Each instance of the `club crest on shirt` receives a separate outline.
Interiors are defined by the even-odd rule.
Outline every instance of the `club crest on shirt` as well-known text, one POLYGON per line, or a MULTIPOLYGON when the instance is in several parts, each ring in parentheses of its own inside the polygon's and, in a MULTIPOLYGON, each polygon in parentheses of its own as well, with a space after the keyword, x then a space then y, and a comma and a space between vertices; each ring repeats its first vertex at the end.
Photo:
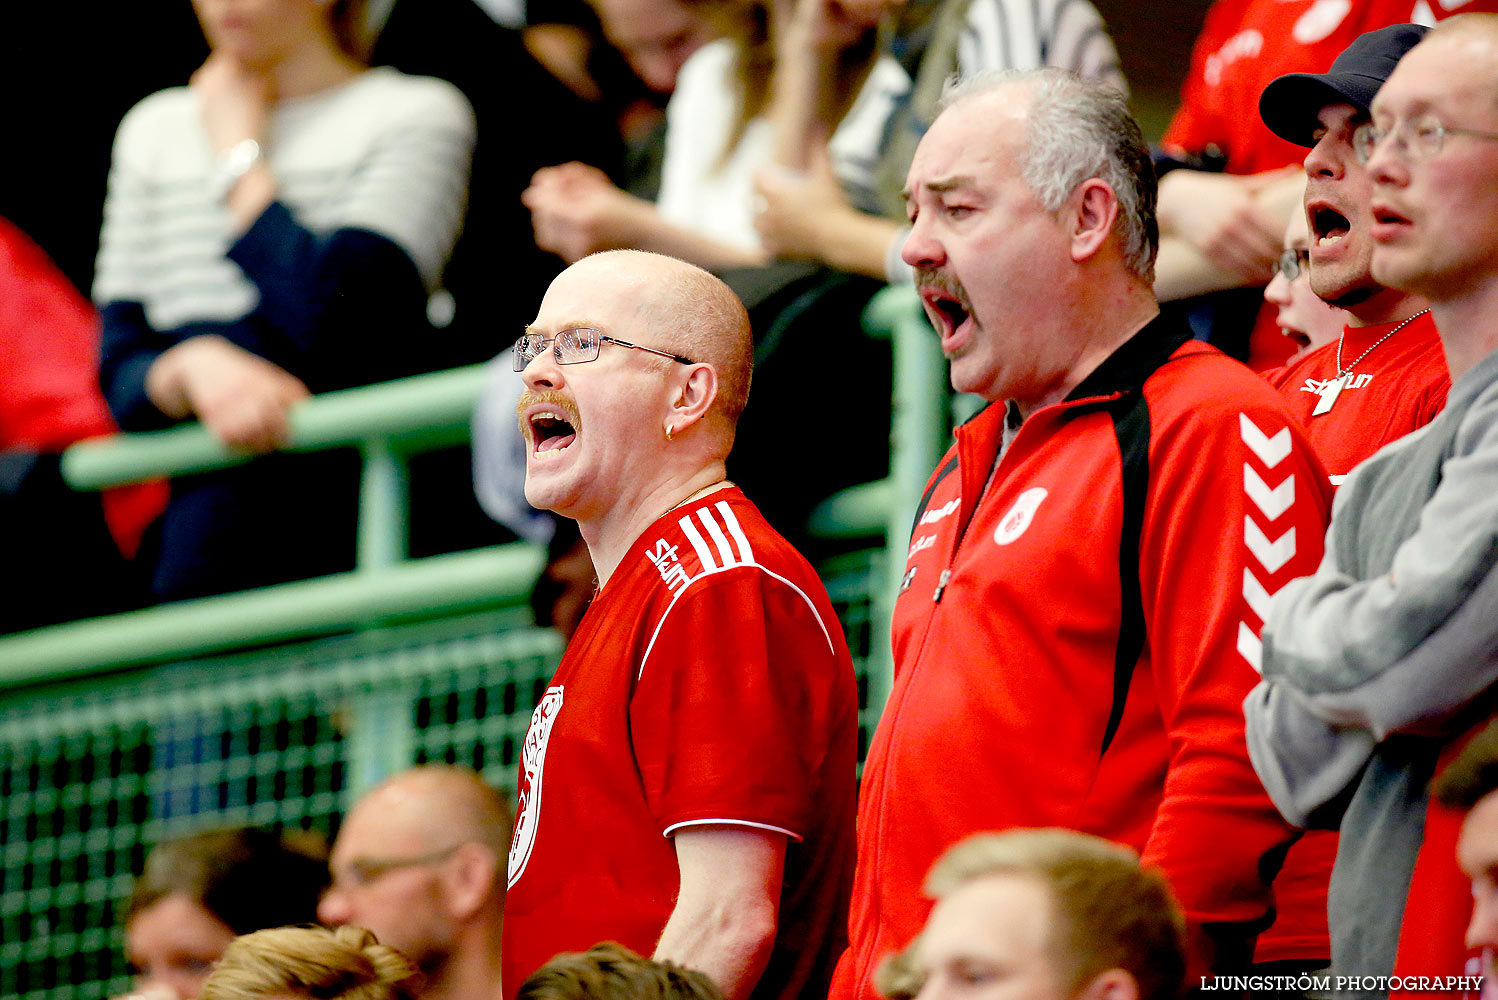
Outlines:
POLYGON ((1008 545, 1020 538, 1029 527, 1039 507, 1048 495, 1048 491, 1042 487, 1036 487, 1024 491, 1000 521, 994 533, 994 541, 999 545, 1008 545))
POLYGON ((559 685, 548 688, 534 712, 522 748, 522 775, 518 814, 508 860, 508 886, 513 887, 525 868, 535 844, 541 799, 544 759, 551 732, 563 703, 564 687, 559 685))

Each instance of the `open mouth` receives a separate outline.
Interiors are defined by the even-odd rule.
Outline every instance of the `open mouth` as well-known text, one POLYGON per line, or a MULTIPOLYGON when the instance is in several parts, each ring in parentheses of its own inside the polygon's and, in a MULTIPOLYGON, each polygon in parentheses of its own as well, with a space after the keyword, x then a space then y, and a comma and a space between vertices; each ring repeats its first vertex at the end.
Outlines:
POLYGON ((1293 342, 1296 346, 1297 353, 1304 350, 1310 346, 1310 340, 1309 336, 1298 330, 1286 327, 1281 327, 1282 334, 1293 342))
POLYGON ((528 418, 533 456, 539 459, 555 458, 576 441, 577 431, 572 421, 559 410, 542 409, 530 414, 528 418))
POLYGON ((581 424, 580 417, 574 402, 563 393, 550 389, 526 391, 517 402, 516 414, 522 433, 530 445, 530 457, 538 459, 555 459, 576 442, 581 424))
POLYGON ((1339 242, 1350 232, 1350 222, 1343 214, 1330 207, 1320 207, 1312 211, 1310 218, 1315 246, 1330 246, 1339 242))
POLYGON ((925 311, 933 326, 938 333, 944 345, 953 339, 972 317, 971 307, 959 289, 949 288, 950 283, 937 274, 917 274, 919 294, 925 311))
POLYGON ((954 330, 967 320, 968 312, 956 299, 943 297, 931 299, 930 304, 942 318, 944 326, 954 330))

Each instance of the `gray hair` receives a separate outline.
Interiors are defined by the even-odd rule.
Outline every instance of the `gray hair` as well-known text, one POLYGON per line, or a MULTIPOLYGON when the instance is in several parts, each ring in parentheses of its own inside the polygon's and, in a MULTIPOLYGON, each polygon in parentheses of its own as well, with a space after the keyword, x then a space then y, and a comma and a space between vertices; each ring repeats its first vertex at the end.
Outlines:
POLYGON ((1049 212, 1057 213, 1080 184, 1095 177, 1111 187, 1120 206, 1115 227, 1122 241, 1125 261, 1130 271, 1147 284, 1152 284, 1159 236, 1156 208, 1157 182, 1150 153, 1139 126, 1129 112, 1125 95, 1111 86, 1088 81, 1071 72, 1053 67, 1030 71, 994 70, 948 81, 936 110, 938 114, 957 104, 1004 86, 1023 84, 1031 89, 1026 145, 1020 176, 1049 212))

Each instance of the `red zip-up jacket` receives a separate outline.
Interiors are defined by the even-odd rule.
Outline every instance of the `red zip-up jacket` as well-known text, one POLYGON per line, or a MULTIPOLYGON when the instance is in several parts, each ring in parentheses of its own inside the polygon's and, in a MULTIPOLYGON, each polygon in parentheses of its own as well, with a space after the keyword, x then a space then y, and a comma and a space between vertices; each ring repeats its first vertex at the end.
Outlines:
POLYGON ((833 997, 872 996, 871 977, 881 957, 910 943, 930 909, 921 887, 929 867, 949 847, 975 831, 1051 826, 1077 829, 1130 845, 1167 874, 1195 931, 1213 940, 1218 961, 1247 963, 1255 934, 1271 919, 1269 883, 1293 835, 1263 791, 1247 757, 1241 704, 1257 680, 1258 634, 1270 594, 1319 563, 1331 497, 1326 475, 1276 392, 1241 365, 1158 318, 1114 353, 1063 402, 1031 413, 1000 457, 1006 409, 993 405, 957 430, 955 446, 933 476, 919 510, 891 626, 896 678, 868 756, 861 790, 858 859, 850 922, 851 947, 838 968, 833 997))

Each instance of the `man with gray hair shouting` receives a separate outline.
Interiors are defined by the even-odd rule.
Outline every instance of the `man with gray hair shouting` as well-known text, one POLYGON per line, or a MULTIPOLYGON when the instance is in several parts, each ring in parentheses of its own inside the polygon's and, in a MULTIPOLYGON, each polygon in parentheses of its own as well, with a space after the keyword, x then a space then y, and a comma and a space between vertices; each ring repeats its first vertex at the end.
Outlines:
POLYGON ((1147 149, 1121 95, 1058 70, 971 80, 954 91, 918 148, 905 188, 912 231, 903 252, 950 364, 952 385, 994 404, 960 428, 921 505, 892 625, 896 680, 864 769, 849 952, 837 970, 835 998, 868 997, 875 962, 912 940, 926 916, 918 879, 949 846, 976 831, 1065 826, 1127 844, 1167 874, 1186 911, 1196 973, 1247 967, 1256 933, 1270 922, 1269 880, 1290 835, 1247 762, 1240 704, 1256 680, 1260 627, 1268 595, 1316 566, 1330 496, 1325 474, 1275 391, 1247 370, 1160 317, 1151 286, 1156 249, 1155 180, 1147 149))

